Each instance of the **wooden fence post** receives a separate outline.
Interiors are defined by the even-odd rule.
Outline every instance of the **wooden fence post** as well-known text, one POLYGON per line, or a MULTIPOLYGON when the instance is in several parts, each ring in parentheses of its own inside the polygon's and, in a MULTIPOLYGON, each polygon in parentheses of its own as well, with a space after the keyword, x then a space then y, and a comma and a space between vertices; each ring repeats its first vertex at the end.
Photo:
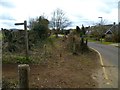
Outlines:
POLYGON ((88 43, 88 39, 86 39, 86 47, 88 43))
POLYGON ((76 49, 75 37, 73 37, 73 54, 77 54, 76 49))
POLYGON ((81 49, 81 53, 83 54, 84 44, 84 39, 85 38, 81 37, 81 41, 80 45, 81 49))
POLYGON ((28 64, 21 64, 19 65, 18 66, 19 81, 19 86, 20 90, 29 90, 29 78, 28 73, 29 75, 30 68, 28 64))

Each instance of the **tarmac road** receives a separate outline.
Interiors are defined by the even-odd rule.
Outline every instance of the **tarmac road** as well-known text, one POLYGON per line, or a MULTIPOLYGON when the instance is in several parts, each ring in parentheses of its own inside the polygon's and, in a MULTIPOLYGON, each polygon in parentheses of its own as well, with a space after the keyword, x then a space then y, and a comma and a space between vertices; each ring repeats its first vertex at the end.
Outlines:
POLYGON ((108 75, 108 82, 111 84, 107 85, 109 86, 105 85, 100 88, 118 88, 118 48, 114 46, 110 45, 105 45, 98 43, 93 42, 89 42, 88 45, 88 46, 93 48, 100 52, 101 55, 103 60, 104 65, 106 72, 107 77, 108 75))

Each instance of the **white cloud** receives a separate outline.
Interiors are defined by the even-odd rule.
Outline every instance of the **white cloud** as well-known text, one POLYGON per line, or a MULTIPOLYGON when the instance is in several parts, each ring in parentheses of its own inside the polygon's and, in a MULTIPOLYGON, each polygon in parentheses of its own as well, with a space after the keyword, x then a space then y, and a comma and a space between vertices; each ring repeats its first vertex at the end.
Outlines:
MULTIPOLYGON (((91 25, 94 23, 92 22, 97 22, 99 21, 98 17, 100 16, 107 20, 107 21, 111 23, 112 22, 117 22, 118 16, 118 11, 116 6, 118 5, 118 1, 116 0, 112 1, 114 0, 9 0, 9 2, 14 3, 12 4, 16 7, 12 8, 5 8, 0 6, 0 9, 1 13, 10 13, 7 15, 10 15, 17 20, 15 21, 18 22, 24 22, 22 21, 27 20, 28 22, 29 18, 30 18, 42 15, 44 13, 50 20, 51 14, 56 8, 60 8, 61 9, 65 12, 67 17, 73 22, 73 26, 85 24, 86 25, 91 25)), ((2 24, 1 25, 2 21, 0 23, 0 27, 6 26, 7 25, 2 24)), ((11 26, 7 26, 7 27, 11 28, 11 26)), ((9 22, 12 23, 12 22, 13 21, 9 22)))

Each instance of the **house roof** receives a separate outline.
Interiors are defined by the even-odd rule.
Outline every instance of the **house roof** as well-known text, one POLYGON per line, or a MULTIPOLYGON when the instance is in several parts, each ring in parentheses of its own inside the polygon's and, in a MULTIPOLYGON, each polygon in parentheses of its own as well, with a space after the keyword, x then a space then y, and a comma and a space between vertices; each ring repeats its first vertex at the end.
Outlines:
POLYGON ((108 30, 104 33, 107 34, 111 34, 114 33, 110 30, 108 30))
POLYGON ((107 34, 112 34, 114 31, 118 31, 118 25, 113 25, 104 33, 107 34))

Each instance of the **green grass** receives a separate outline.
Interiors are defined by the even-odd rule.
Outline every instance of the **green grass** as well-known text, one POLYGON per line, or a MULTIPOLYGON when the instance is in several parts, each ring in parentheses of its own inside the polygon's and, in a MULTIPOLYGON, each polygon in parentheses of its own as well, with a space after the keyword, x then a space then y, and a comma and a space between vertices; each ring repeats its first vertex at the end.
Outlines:
POLYGON ((96 40, 90 39, 87 40, 90 42, 96 42, 96 40))
POLYGON ((113 44, 113 42, 107 42, 103 39, 102 39, 102 43, 101 42, 101 41, 97 41, 90 38, 87 40, 90 42, 98 42, 96 43, 100 42, 99 43, 106 45, 113 44))
POLYGON ((107 42, 104 41, 100 44, 110 45, 108 44, 113 44, 113 42, 107 42))
POLYGON ((102 43, 100 42, 102 44, 106 45, 113 44, 113 42, 108 42, 104 40, 106 39, 102 39, 102 43))
POLYGON ((16 63, 23 64, 34 63, 32 59, 29 57, 29 59, 25 59, 27 58, 24 56, 12 55, 13 56, 9 55, 3 55, 4 59, 3 57, 2 63, 5 64, 11 64, 16 63))

